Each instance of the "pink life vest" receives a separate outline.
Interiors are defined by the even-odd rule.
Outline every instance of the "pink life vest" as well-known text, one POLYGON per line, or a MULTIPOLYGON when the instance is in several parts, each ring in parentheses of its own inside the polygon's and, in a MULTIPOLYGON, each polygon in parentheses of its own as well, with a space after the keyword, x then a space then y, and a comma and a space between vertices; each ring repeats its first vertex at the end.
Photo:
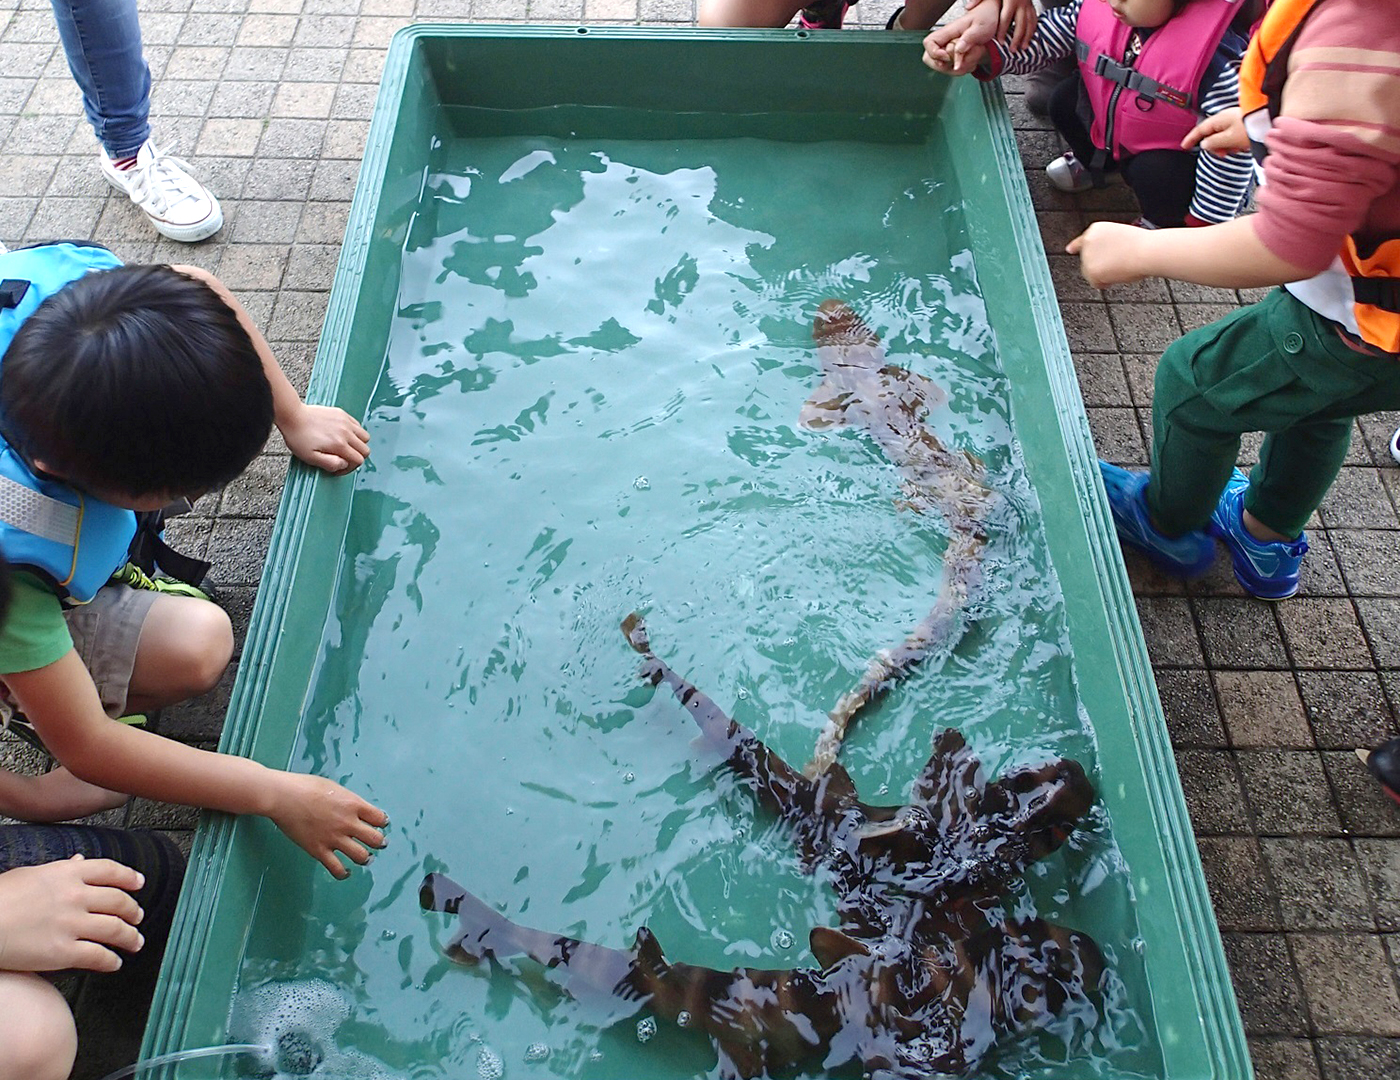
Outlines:
POLYGON ((1152 149, 1179 149, 1182 138, 1198 123, 1201 115, 1198 99, 1199 85, 1233 17, 1240 12, 1240 0, 1192 0, 1146 38, 1135 61, 1123 62, 1133 29, 1119 20, 1104 0, 1084 0, 1076 22, 1076 52, 1093 115, 1090 135, 1094 145, 1118 158, 1152 149))

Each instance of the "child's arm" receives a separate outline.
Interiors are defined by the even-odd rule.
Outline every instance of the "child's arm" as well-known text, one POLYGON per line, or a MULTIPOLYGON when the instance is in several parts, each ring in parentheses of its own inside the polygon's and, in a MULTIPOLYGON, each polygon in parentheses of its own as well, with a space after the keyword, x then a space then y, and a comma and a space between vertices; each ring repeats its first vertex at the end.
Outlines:
POLYGON ((1096 289, 1157 276, 1220 288, 1250 288, 1276 285, 1308 278, 1316 270, 1296 265, 1276 255, 1257 238, 1252 217, 1244 217, 1202 228, 1149 230, 1113 222, 1096 222, 1067 245, 1066 252, 1081 256, 1081 275, 1096 289))
POLYGON ((349 875, 337 852, 362 865, 369 860, 369 848, 382 848, 386 814, 347 789, 325 778, 270 769, 250 759, 200 750, 112 720, 104 713, 92 679, 76 651, 71 650, 57 661, 35 670, 5 675, 11 692, 54 757, 84 781, 147 798, 234 813, 256 813, 270 818, 278 827, 340 879, 349 875))
POLYGON ((123 959, 113 949, 135 952, 145 944, 137 928, 144 914, 131 893, 143 887, 145 877, 133 869, 109 859, 85 859, 80 857, 0 872, 0 971, 48 972, 75 969, 110 972, 120 969, 123 959))
POLYGON ((362 464, 369 454, 369 435, 355 419, 339 408, 305 404, 282 370, 264 337, 242 305, 214 275, 198 267, 179 265, 172 268, 210 286, 235 313, 258 353, 273 393, 275 423, 293 454, 306 463, 332 473, 349 472, 362 464))
POLYGON ((127 794, 108 790, 78 779, 67 769, 61 766, 37 776, 25 776, 0 768, 0 813, 28 822, 59 822, 84 817, 123 805, 130 798, 127 794))
POLYGON ((1049 66, 1058 60, 1074 55, 1076 18, 1080 4, 1074 3, 1044 12, 1038 19, 1018 19, 1011 40, 1006 40, 996 0, 984 0, 959 19, 936 29, 925 40, 924 64, 947 75, 975 74, 980 78, 994 78, 1004 73, 1027 74, 1049 66))

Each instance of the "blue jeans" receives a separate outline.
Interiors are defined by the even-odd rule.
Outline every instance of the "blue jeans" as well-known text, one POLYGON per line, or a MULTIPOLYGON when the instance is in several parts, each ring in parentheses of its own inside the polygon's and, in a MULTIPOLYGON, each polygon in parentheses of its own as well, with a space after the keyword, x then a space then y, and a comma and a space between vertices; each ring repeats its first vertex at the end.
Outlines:
POLYGON ((86 115, 108 156, 115 159, 134 155, 150 134, 148 121, 150 74, 143 55, 140 28, 135 0, 51 0, 65 54, 71 71, 82 92, 86 115))

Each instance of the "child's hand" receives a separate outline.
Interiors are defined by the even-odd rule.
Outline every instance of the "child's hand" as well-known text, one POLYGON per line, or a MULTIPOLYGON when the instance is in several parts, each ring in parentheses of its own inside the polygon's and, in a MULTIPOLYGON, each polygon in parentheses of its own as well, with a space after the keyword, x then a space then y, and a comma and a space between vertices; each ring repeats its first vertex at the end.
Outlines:
POLYGON ((76 968, 102 972, 117 971, 123 962, 115 949, 135 953, 145 942, 136 928, 145 914, 130 893, 141 888, 145 880, 139 872, 109 859, 85 859, 80 854, 70 859, 0 872, 0 970, 42 972, 76 968))
POLYGON ((1181 145, 1183 150, 1188 150, 1199 144, 1203 149, 1220 157, 1250 149, 1249 139, 1244 126, 1242 108, 1235 106, 1206 117, 1183 138, 1181 145))
MULTIPOLYGON (((1000 10, 996 33, 997 40, 1005 41, 1011 52, 1023 50, 1029 43, 1037 22, 1037 11, 1032 0, 999 0, 1000 10)), ((991 6, 994 0, 985 0, 980 6, 991 6)))
POLYGON ((1067 245, 1066 252, 1081 257, 1081 275, 1094 288, 1103 289, 1115 284, 1126 284, 1141 280, 1146 275, 1138 269, 1141 264, 1138 254, 1139 245, 1152 233, 1133 225, 1102 221, 1091 224, 1086 230, 1067 245))
POLYGON ((273 804, 266 814, 286 835, 320 862, 337 879, 347 878, 350 873, 336 853, 342 854, 363 866, 370 858, 369 848, 380 849, 386 844, 381 828, 388 824, 388 815, 340 785, 327 779, 306 774, 273 772, 273 804))
POLYGON ((360 466, 369 455, 369 436, 366 430, 347 413, 336 407, 302 404, 283 422, 279 422, 279 429, 292 453, 306 463, 334 474, 348 472, 360 466))
POLYGON ((955 76, 967 74, 974 69, 987 54, 985 43, 995 32, 995 20, 979 15, 985 9, 989 12, 994 5, 985 3, 950 23, 934 29, 924 40, 923 64, 945 75, 955 76))

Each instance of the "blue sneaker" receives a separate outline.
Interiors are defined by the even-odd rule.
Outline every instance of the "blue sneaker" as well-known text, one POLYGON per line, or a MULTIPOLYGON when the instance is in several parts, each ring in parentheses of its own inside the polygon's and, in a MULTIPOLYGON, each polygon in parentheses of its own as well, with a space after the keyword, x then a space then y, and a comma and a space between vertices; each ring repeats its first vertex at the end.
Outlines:
POLYGON ((1099 460, 1099 467, 1107 493, 1113 519, 1120 541, 1141 551, 1158 567, 1171 574, 1184 577, 1198 576, 1206 571, 1215 560, 1215 543, 1204 531, 1196 530, 1175 538, 1167 538, 1151 525, 1144 497, 1149 475, 1145 472, 1132 472, 1099 460))
POLYGON ((1259 541, 1249 534, 1242 521, 1244 498, 1249 486, 1248 476, 1237 468, 1229 480, 1208 526, 1210 532, 1221 539, 1230 552, 1236 578, 1243 588, 1254 597, 1267 600, 1280 600, 1292 597, 1298 590, 1301 561, 1308 548, 1306 533, 1293 542, 1271 542, 1259 541))

